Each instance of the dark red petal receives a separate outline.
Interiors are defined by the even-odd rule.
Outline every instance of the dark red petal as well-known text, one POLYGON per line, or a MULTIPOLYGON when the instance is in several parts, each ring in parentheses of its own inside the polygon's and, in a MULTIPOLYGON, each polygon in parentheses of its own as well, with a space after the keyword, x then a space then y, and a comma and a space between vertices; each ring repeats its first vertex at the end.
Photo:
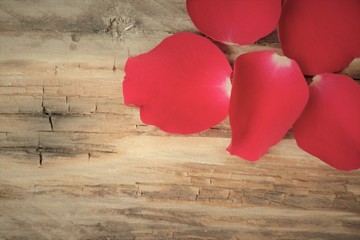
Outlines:
POLYGON ((140 108, 141 119, 144 123, 154 125, 167 132, 183 134, 196 133, 207 129, 219 123, 228 115, 229 95, 231 83, 229 79, 232 70, 223 53, 212 43, 207 39, 192 33, 179 33, 165 39, 150 52, 128 59, 125 68, 126 75, 123 84, 124 104, 132 104, 140 108))
POLYGON ((206 35, 220 42, 227 43, 234 43, 239 45, 250 44, 267 35, 273 31, 277 25, 281 11, 281 0, 213 0, 187 0, 187 9, 190 17, 196 27, 206 35))
POLYGON ((314 77, 309 89, 310 93, 309 101, 304 111, 293 127, 294 135, 299 147, 330 165, 338 169, 345 170, 350 170, 360 168, 360 85, 347 76, 338 74, 324 73, 314 77))
POLYGON ((241 55, 236 59, 235 64, 233 80, 233 85, 230 102, 230 123, 232 130, 232 140, 228 150, 231 154, 237 155, 245 159, 254 161, 258 159, 267 152, 269 148, 281 140, 295 121, 299 117, 305 106, 308 99, 308 89, 307 84, 299 67, 295 61, 283 56, 280 56, 273 51, 262 51, 260 52, 254 52, 241 55))
POLYGON ((346 67, 355 57, 359 56, 360 52, 360 0, 286 0, 284 5, 279 23, 279 37, 282 49, 285 55, 297 61, 305 75, 314 75, 325 72, 336 72, 346 67))

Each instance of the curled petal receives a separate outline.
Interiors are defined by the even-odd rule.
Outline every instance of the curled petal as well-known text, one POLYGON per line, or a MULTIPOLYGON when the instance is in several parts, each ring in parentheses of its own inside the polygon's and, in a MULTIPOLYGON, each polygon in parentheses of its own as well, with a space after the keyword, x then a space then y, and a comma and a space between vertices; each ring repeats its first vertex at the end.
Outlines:
POLYGON ((190 17, 196 27, 206 35, 220 42, 227 43, 234 43, 240 45, 250 44, 267 35, 273 31, 277 25, 281 11, 281 0, 205 0, 187 0, 187 9, 190 17))
POLYGON ((324 73, 314 77, 313 81, 309 87, 310 94, 309 101, 304 111, 293 127, 294 135, 299 147, 337 169, 344 170, 360 169, 360 85, 347 76, 338 74, 324 73))
POLYGON ((325 72, 336 72, 346 67, 356 57, 360 56, 360 0, 305 0, 301 1, 297 0, 286 0, 284 5, 279 23, 279 37, 282 49, 285 55, 297 61, 305 75, 314 75, 325 72))
POLYGON ((281 140, 295 121, 299 117, 305 106, 308 99, 308 87, 303 75, 299 67, 295 61, 283 56, 280 56, 273 51, 262 51, 260 52, 254 52, 241 55, 236 59, 234 68, 233 85, 230 102, 230 123, 232 130, 232 139, 228 151, 232 154, 254 162, 267 152, 269 148, 281 140))
POLYGON ((227 60, 221 51, 207 39, 192 33, 178 33, 165 39, 156 47, 147 53, 128 59, 125 68, 126 75, 123 84, 124 104, 132 104, 140 108, 141 119, 144 123, 157 126, 166 132, 184 134, 196 133, 207 129, 219 123, 228 115, 230 76, 232 70, 227 60))

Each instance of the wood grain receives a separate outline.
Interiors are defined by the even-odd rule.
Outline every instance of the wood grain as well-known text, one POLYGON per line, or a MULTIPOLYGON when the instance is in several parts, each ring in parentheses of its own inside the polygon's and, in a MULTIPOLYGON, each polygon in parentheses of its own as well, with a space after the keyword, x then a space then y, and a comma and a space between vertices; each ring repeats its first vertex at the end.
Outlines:
MULTIPOLYGON (((360 239, 360 171, 343 172, 335 170, 299 149, 290 133, 258 162, 251 163, 229 155, 225 150, 230 140, 230 130, 227 120, 207 131, 189 136, 169 135, 152 126, 143 125, 137 109, 123 105, 122 90, 123 68, 127 58, 148 51, 164 38, 176 32, 185 31, 197 32, 186 13, 185 1, 178 0, 120 1, 14 1, 2 0, 0 7, 0 165, 0 239, 360 239)), ((272 49, 281 52, 275 32, 252 45, 240 47, 219 45, 231 62, 241 53, 266 49, 272 49)), ((358 58, 343 72, 360 80, 360 62, 358 58)))

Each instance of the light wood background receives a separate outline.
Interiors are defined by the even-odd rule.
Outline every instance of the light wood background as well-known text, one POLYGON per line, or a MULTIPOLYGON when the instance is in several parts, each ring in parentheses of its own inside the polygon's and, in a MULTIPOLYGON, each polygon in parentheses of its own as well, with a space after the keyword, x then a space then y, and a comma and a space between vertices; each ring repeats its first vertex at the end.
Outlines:
MULTIPOLYGON (((290 133, 258 162, 251 163, 229 155, 225 150, 230 141, 230 130, 227 121, 205 132, 189 136, 168 135, 151 126, 140 123, 138 109, 123 105, 122 90, 123 68, 127 58, 148 51, 164 38, 176 32, 185 31, 197 32, 186 13, 185 0, 72 1, 38 0, 19 1, 1 0, 0 6, 0 239, 252 239, 360 239, 360 171, 343 172, 335 170, 299 149, 290 133)), ((231 47, 219 45, 231 61, 242 52, 271 49, 281 52, 275 32, 251 46, 231 47)), ((343 72, 360 80, 360 62, 358 58, 343 72)))

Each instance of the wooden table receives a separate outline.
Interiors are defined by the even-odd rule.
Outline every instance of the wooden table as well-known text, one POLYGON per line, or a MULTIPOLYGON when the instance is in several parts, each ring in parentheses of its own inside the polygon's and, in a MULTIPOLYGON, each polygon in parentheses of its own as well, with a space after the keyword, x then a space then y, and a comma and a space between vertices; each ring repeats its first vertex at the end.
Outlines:
MULTIPOLYGON (((180 31, 197 32, 187 14, 184 0, 80 1, 21 1, 1 0, 0 6, 0 239, 237 239, 360 239, 360 171, 337 171, 299 149, 290 133, 258 162, 252 163, 229 155, 225 150, 230 141, 230 129, 227 121, 205 132, 189 136, 170 135, 140 122, 138 109, 123 105, 122 88, 123 68, 127 58, 150 50, 165 37, 180 31)), ((252 45, 241 47, 228 47, 219 45, 226 53, 231 63, 240 53, 268 49, 280 50, 276 32, 252 45)), ((343 72, 360 80, 360 62, 358 58, 343 72)))

